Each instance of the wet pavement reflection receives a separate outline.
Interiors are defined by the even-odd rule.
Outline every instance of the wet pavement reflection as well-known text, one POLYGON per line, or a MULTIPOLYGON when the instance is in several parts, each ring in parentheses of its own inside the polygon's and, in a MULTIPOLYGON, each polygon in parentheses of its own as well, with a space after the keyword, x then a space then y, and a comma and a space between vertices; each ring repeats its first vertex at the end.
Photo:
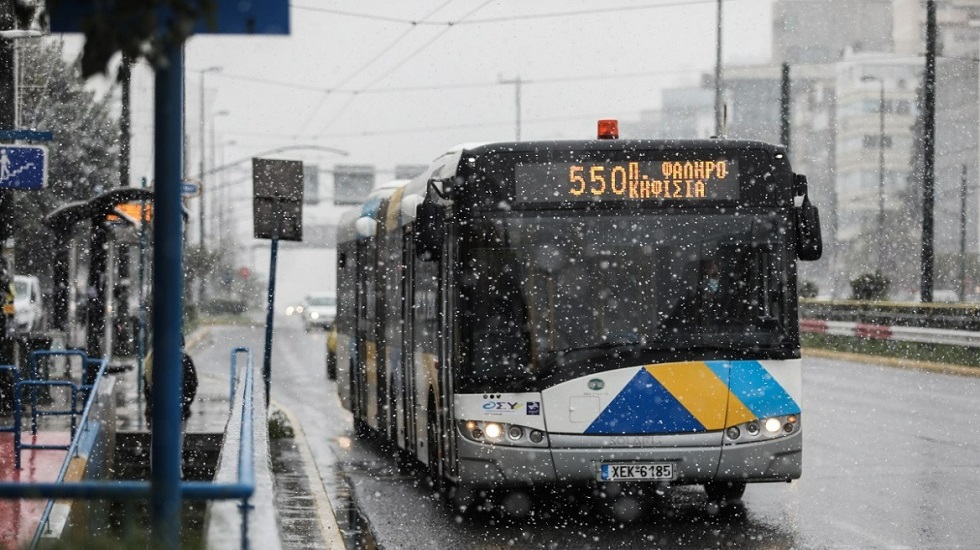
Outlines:
MULTIPOLYGON (((532 515, 516 520, 499 514, 499 506, 459 514, 416 472, 400 470, 398 461, 377 443, 353 439, 350 413, 341 409, 334 384, 324 376, 324 335, 277 323, 273 376, 273 397, 300 418, 325 489, 350 548, 416 549, 579 548, 723 548, 776 550, 796 548, 976 548, 980 533, 975 504, 980 496, 980 471, 975 464, 980 452, 980 379, 810 358, 804 360, 805 411, 804 476, 796 482, 749 485, 742 503, 720 508, 709 502, 699 487, 681 487, 640 499, 641 509, 592 495, 570 501, 565 495, 539 494, 532 515), (619 518, 609 513, 620 506, 619 518)), ((245 340, 260 348, 260 330, 220 326, 212 336, 224 364, 226 349, 245 340)))

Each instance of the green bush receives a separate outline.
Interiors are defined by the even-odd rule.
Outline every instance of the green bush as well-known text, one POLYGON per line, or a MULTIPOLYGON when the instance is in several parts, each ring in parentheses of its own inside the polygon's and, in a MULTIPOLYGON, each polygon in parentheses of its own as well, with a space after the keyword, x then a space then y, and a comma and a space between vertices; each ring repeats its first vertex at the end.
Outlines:
POLYGON ((800 283, 799 288, 799 297, 804 298, 816 298, 819 293, 819 288, 817 284, 812 281, 805 280, 800 283))
POLYGON ((295 432, 286 415, 281 411, 274 408, 268 418, 269 434, 270 439, 290 439, 295 437, 295 432))
POLYGON ((873 273, 867 273, 859 276, 850 282, 852 289, 852 299, 857 300, 882 300, 887 297, 891 282, 889 278, 877 270, 873 273))

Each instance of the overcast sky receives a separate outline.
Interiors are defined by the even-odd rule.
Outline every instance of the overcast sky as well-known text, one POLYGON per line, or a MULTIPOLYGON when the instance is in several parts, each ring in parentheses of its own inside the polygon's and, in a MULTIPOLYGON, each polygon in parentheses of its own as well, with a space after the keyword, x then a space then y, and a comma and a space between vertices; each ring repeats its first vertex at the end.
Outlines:
MULTIPOLYGON (((713 71, 715 51, 716 0, 657 0, 635 1, 538 0, 534 2, 471 0, 291 1, 291 35, 280 37, 197 36, 186 45, 187 125, 192 137, 190 164, 197 168, 201 70, 217 66, 221 71, 206 74, 207 114, 227 112, 214 119, 217 163, 248 157, 273 148, 306 143, 349 151, 347 158, 323 152, 294 151, 281 155, 330 168, 336 163, 373 164, 379 168, 379 180, 389 178, 394 164, 425 164, 454 144, 515 139, 515 85, 498 82, 522 78, 522 139, 579 139, 594 136, 596 118, 634 119, 644 110, 659 108, 661 88, 697 84, 700 73, 713 71)), ((724 59, 726 63, 766 62, 770 56, 771 0, 724 0, 724 59)), ((148 136, 152 110, 152 79, 146 69, 135 84, 136 131, 148 136)), ((152 169, 148 140, 136 148, 133 168, 137 176, 152 169)))
MULTIPOLYGON (((206 95, 205 160, 212 166, 212 126, 215 166, 259 155, 297 160, 320 165, 323 192, 333 183, 329 171, 337 163, 376 165, 379 183, 392 178, 395 164, 426 164, 455 144, 515 139, 515 85, 499 82, 522 78, 522 139, 588 139, 595 135, 597 118, 637 119, 643 110, 658 109, 663 88, 696 85, 704 72, 714 72, 717 0, 539 0, 531 1, 504 0, 292 0, 289 37, 196 36, 185 48, 188 175, 195 179, 200 161, 201 70, 220 67, 204 76, 206 95), (272 149, 310 144, 347 151, 348 156, 298 149, 276 155, 261 155, 272 149)), ((240 262, 263 274, 266 270, 265 241, 251 241, 251 193, 250 162, 207 180, 210 229, 216 228, 215 204, 223 204, 222 224, 243 238, 240 262)), ((770 59, 771 0, 724 0, 724 63, 765 63, 770 59)), ((332 288, 333 260, 318 250, 288 252, 280 257, 281 304, 297 302, 307 292, 332 288)), ((152 178, 153 74, 145 64, 133 72, 133 179, 152 178)), ((337 208, 304 208, 304 223, 336 223, 337 208)), ((69 56, 81 46, 80 36, 65 36, 69 56)), ((96 88, 112 85, 111 78, 90 83, 96 88)), ((188 200, 193 221, 200 201, 188 200)), ((189 234, 196 242, 197 226, 189 234)))

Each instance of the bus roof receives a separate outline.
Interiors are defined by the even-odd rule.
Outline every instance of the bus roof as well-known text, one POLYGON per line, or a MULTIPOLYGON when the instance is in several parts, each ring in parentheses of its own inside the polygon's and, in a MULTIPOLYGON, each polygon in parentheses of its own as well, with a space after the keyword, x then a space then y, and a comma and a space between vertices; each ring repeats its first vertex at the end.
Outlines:
POLYGON ((764 150, 776 153, 785 153, 785 146, 754 140, 720 139, 618 139, 616 140, 568 140, 503 142, 476 144, 458 149, 451 150, 477 155, 501 152, 532 152, 545 150, 556 151, 571 151, 592 150, 596 151, 645 150, 665 150, 688 149, 713 150, 750 149, 764 150))
MULTIPOLYGON (((355 223, 358 218, 365 216, 375 217, 383 199, 391 197, 399 188, 405 188, 401 199, 415 195, 419 201, 426 195, 430 180, 450 177, 456 173, 463 156, 479 156, 500 153, 518 153, 547 151, 564 152, 582 151, 679 150, 725 151, 730 150, 760 150, 776 155, 786 153, 785 146, 754 140, 716 139, 618 139, 614 140, 568 140, 468 143, 456 145, 437 157, 427 169, 411 180, 395 180, 376 187, 363 205, 346 212, 341 218, 338 225, 338 243, 356 239, 355 223)), ((409 220, 399 220, 403 223, 409 220)))

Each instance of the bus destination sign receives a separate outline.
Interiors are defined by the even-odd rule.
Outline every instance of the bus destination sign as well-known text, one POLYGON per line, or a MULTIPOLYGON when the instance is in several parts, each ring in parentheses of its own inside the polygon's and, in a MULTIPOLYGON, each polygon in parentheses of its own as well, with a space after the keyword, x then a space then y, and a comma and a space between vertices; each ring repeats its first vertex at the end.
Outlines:
POLYGON ((515 170, 516 186, 515 201, 520 202, 549 202, 662 201, 666 200, 687 202, 704 201, 729 201, 739 199, 739 177, 737 161, 732 159, 702 159, 675 161, 628 161, 618 162, 596 161, 573 163, 518 163, 515 170))

